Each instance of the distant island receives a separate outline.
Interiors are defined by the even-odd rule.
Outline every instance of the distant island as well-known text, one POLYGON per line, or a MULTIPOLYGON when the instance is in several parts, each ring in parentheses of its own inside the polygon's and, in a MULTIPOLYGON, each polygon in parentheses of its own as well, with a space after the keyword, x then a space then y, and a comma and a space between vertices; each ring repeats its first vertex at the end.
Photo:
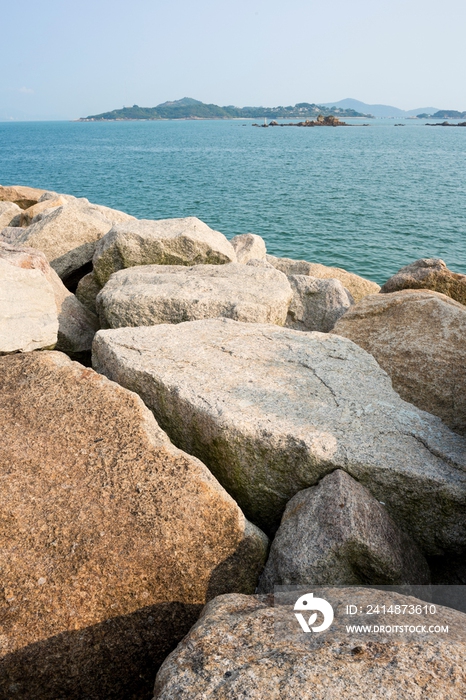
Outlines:
POLYGON ((454 110, 439 110, 433 114, 429 114, 425 113, 417 115, 419 119, 420 118, 448 119, 466 119, 466 111, 462 112, 454 110))
POLYGON ((135 105, 96 115, 92 115, 78 120, 82 122, 97 121, 110 121, 186 119, 223 119, 246 118, 266 118, 270 119, 287 118, 307 118, 320 116, 355 117, 371 118, 372 115, 358 112, 353 109, 345 109, 303 102, 292 106, 264 107, 250 107, 220 106, 212 104, 207 104, 191 98, 184 98, 170 102, 165 102, 155 107, 148 108, 135 105))

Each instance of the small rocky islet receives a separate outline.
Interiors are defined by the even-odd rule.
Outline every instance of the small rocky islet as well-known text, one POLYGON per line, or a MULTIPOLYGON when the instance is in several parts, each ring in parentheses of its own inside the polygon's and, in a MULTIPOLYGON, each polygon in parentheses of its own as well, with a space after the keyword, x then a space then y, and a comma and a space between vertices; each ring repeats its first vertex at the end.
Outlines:
MULTIPOLYGON (((451 272, 440 259, 423 259, 407 265, 382 286, 341 269, 268 255, 263 239, 249 232, 229 240, 194 217, 149 222, 73 196, 21 186, 0 187, 0 476, 0 696, 13 700, 104 699, 139 700, 268 698, 299 699, 380 697, 380 687, 402 699, 434 697, 456 700, 465 697, 465 613, 444 609, 452 634, 409 645, 392 636, 362 646, 350 636, 322 644, 316 635, 302 647, 299 637, 276 639, 274 629, 285 613, 269 597, 276 584, 351 587, 354 599, 365 600, 362 585, 466 584, 466 275, 451 272)), ((392 593, 397 604, 414 600, 392 593)))

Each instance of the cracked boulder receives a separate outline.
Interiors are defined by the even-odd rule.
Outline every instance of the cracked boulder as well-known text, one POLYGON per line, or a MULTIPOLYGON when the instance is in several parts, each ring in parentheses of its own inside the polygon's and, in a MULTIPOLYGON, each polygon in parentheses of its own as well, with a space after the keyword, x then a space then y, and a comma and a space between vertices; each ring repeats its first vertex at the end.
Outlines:
POLYGON ((328 267, 321 264, 304 261, 299 261, 267 255, 266 260, 276 268, 288 276, 301 275, 305 275, 321 279, 338 279, 342 284, 350 293, 356 302, 367 295, 376 293, 380 291, 380 286, 376 283, 340 268, 328 267))
POLYGON ((462 435, 466 435, 466 307, 445 295, 427 290, 405 290, 398 292, 369 296, 350 309, 336 324, 332 333, 349 338, 370 353, 390 376, 394 387, 401 397, 422 409, 440 417, 448 426, 462 435))
POLYGON ((0 357, 0 422, 3 431, 0 446, 0 593, 0 697, 5 698, 52 700, 59 698, 114 698, 120 700, 149 697, 157 667, 192 626, 206 601, 224 592, 253 592, 266 555, 267 541, 264 535, 246 519, 237 505, 200 461, 174 447, 138 396, 55 351, 0 357))
POLYGON ((298 330, 328 332, 333 328, 336 322, 350 307, 354 302, 350 293, 345 289, 340 281, 336 279, 319 279, 304 275, 293 275, 288 278, 294 294, 288 312, 285 326, 298 330))
POLYGON ((185 321, 219 317, 228 317, 243 322, 284 324, 292 294, 291 288, 286 276, 274 269, 265 269, 237 263, 224 265, 196 265, 192 267, 161 265, 149 265, 130 268, 114 273, 97 297, 96 303, 102 326, 113 328, 132 326, 147 326, 166 323, 175 324, 185 321))
POLYGON ((272 325, 246 324, 224 318, 178 324, 99 331, 93 343, 93 362, 95 369, 140 395, 178 447, 201 458, 253 522, 270 533, 276 531, 288 500, 299 491, 313 485, 334 469, 343 469, 368 489, 377 500, 385 502, 387 511, 403 530, 409 532, 423 551, 431 554, 466 550, 466 440, 448 429, 440 420, 403 401, 392 388, 390 379, 371 355, 347 339, 328 334, 300 332, 272 325))
POLYGON ((288 502, 279 527, 272 544, 270 554, 257 591, 262 593, 273 592, 276 585, 313 585, 428 584, 430 580, 429 568, 425 559, 409 535, 402 531, 387 512, 385 506, 372 496, 368 490, 342 470, 335 470, 316 485, 298 493, 288 502))
POLYGON ((115 225, 112 229, 100 242, 96 249, 93 262, 96 279, 103 287, 109 279, 111 274, 119 270, 135 266, 156 264, 161 265, 179 265, 188 266, 202 264, 212 264, 219 265, 236 261, 236 255, 233 247, 223 234, 213 230, 207 225, 195 217, 155 220, 139 220, 115 225))
MULTIPOLYGON (((381 610, 394 606, 425 606, 426 602, 407 595, 391 592, 351 588, 322 591, 323 597, 329 600, 336 614, 331 628, 321 633, 301 634, 291 605, 274 605, 270 597, 235 595, 220 596, 206 606, 200 619, 177 648, 165 661, 157 675, 153 700, 238 700, 242 698, 249 700, 352 700, 390 698, 401 700, 420 700, 431 698, 442 700, 463 700, 466 681, 464 670, 466 614, 449 608, 437 605, 435 618, 450 630, 448 634, 384 634, 368 636, 346 631, 347 617, 342 614, 348 602, 366 611, 368 604, 381 610)), ((383 613, 376 616, 377 625, 385 627, 394 625, 394 614, 383 613)), ((411 614, 408 623, 415 628, 426 624, 426 614, 411 614)), ((368 624, 367 616, 358 615, 353 624, 368 624)))

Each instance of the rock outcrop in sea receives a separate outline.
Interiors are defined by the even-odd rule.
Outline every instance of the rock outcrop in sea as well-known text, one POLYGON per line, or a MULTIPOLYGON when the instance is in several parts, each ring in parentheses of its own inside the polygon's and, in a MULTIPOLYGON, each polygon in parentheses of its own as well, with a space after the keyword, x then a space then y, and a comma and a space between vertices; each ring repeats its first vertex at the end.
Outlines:
MULTIPOLYGON (((130 700, 235 700, 239 697, 279 700, 378 697, 387 692, 403 700, 414 698, 464 699, 465 613, 436 606, 451 634, 407 638, 387 635, 368 641, 343 630, 339 613, 350 595, 356 605, 387 605, 387 593, 373 589, 382 584, 466 583, 466 413, 464 276, 450 271, 440 259, 425 259, 409 264, 382 286, 340 268, 267 255, 265 240, 250 232, 228 239, 195 217, 143 222, 126 213, 66 194, 20 186, 0 186, 0 615, 0 696, 13 700, 130 700), (291 609, 273 597, 274 585, 341 586, 325 593, 337 612, 329 637, 302 634, 291 609)), ((419 599, 390 592, 392 605, 426 605, 418 588, 419 599)), ((384 609, 376 621, 387 626, 395 621, 384 609)), ((419 611, 408 622, 426 624, 419 611)))

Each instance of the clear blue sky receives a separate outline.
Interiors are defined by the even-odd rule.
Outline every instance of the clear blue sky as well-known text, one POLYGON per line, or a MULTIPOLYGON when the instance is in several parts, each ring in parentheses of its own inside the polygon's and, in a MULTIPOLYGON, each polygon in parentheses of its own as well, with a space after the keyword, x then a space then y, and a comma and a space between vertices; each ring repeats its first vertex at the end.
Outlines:
POLYGON ((149 106, 186 96, 222 105, 264 105, 293 104, 300 101, 327 102, 352 97, 368 103, 390 104, 406 109, 428 106, 466 110, 465 61, 466 0, 264 0, 42 0, 0 0, 1 36, 0 118, 75 118, 134 104, 149 106))

